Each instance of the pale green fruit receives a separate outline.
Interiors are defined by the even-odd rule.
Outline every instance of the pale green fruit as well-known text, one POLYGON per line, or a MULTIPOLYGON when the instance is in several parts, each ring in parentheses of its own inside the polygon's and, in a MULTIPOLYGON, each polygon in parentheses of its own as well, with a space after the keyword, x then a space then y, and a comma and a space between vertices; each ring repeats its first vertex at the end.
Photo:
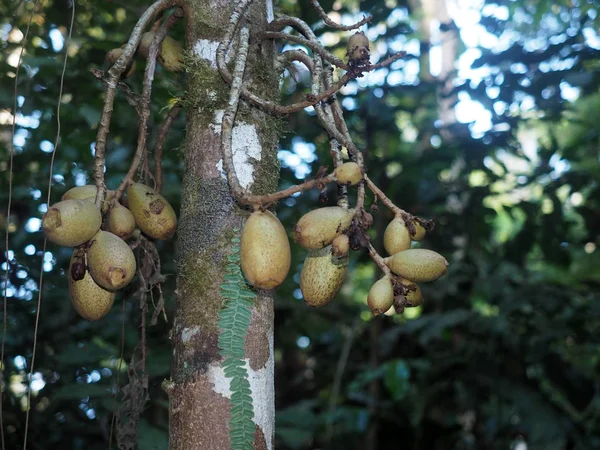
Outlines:
POLYGON ((124 240, 128 239, 133 234, 136 224, 133 214, 125 207, 117 203, 111 210, 109 213, 107 223, 107 230, 124 240))
POLYGON ((349 257, 336 257, 332 255, 332 249, 331 245, 321 249, 310 250, 304 262, 300 277, 300 286, 305 302, 311 306, 316 307, 321 307, 327 304, 335 297, 343 283, 347 270, 349 257))
POLYGON ((155 239, 168 239, 175 233, 177 224, 177 218, 175 212, 172 207, 163 196, 148 186, 138 183, 134 183, 128 187, 127 192, 128 207, 135 219, 137 226, 148 236, 155 239))
POLYGON ((415 241, 420 241, 425 237, 426 233, 426 229, 417 221, 413 221, 413 222, 415 226, 415 234, 411 235, 411 239, 415 241))
POLYGON ((93 238, 87 254, 88 269, 92 277, 96 283, 105 289, 113 291, 123 288, 133 279, 136 271, 136 261, 133 252, 127 244, 121 238, 107 231, 99 231, 93 238))
POLYGON ((421 289, 419 285, 409 280, 401 278, 400 281, 404 286, 409 288, 409 290, 405 297, 409 304, 405 306, 411 306, 415 307, 421 305, 423 300, 422 293, 421 289))
POLYGON ((284 281, 289 271, 291 263, 291 250, 285 229, 277 217, 269 211, 262 212, 256 211, 251 214, 244 226, 241 237, 240 250, 241 267, 245 277, 253 287, 264 289, 274 289, 284 281))
POLYGON ((173 72, 179 72, 183 70, 183 64, 182 60, 183 52, 183 47, 179 42, 169 36, 166 36, 162 43, 158 57, 159 63, 167 70, 173 72))
POLYGON ((388 225, 384 233, 384 248, 389 255, 393 255, 399 252, 409 249, 411 246, 411 237, 408 229, 403 219, 399 217, 395 217, 388 225))
POLYGON ((394 302, 394 292, 391 277, 386 275, 376 282, 374 284, 369 291, 367 301, 369 307, 373 315, 379 315, 384 313, 392 307, 394 302))
POLYGON ((347 162, 335 168, 334 172, 337 182, 341 184, 345 184, 353 186, 359 183, 362 179, 362 172, 359 165, 354 162, 347 162))
POLYGON ((77 199, 90 199, 95 200, 96 195, 97 193, 97 189, 96 185, 86 185, 82 186, 77 186, 70 189, 62 195, 62 200, 77 199))
POLYGON ((59 202, 50 207, 43 217, 42 222, 42 229, 47 239, 54 243, 62 246, 71 247, 78 246, 90 240, 100 228, 102 221, 101 212, 93 203, 85 200, 72 199, 59 202))
POLYGON ((72 304, 75 310, 84 318, 90 320, 98 320, 107 314, 110 310, 114 302, 116 294, 100 287, 93 279, 87 271, 82 279, 75 281, 71 275, 71 267, 75 259, 75 251, 71 259, 68 277, 69 292, 72 304))
POLYGON ((304 215, 298 222, 294 228, 294 240, 299 244, 308 249, 315 249, 322 248, 330 244, 338 236, 348 230, 351 224, 354 212, 353 208, 349 210, 338 206, 332 206, 315 209, 304 215))
POLYGON ((390 257, 384 259, 386 265, 391 269, 393 273, 409 280, 416 282, 424 282, 433 281, 439 278, 447 272, 448 263, 444 257, 433 251, 425 249, 408 249, 395 254, 390 257))
MULTIPOLYGON (((77 186, 69 190, 62 195, 62 200, 73 199, 78 199, 87 200, 95 204, 96 193, 97 195, 97 189, 96 185, 85 185, 83 186, 77 186)), ((102 213, 105 213, 108 209, 108 204, 114 197, 115 191, 111 190, 107 190, 104 201, 102 207, 102 213)))

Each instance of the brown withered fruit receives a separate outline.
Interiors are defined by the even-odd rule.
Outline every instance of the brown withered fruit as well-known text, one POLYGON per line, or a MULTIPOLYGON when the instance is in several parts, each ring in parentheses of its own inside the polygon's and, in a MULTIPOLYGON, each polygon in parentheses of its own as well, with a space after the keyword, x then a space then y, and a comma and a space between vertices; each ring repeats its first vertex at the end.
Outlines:
POLYGON ((153 189, 141 183, 134 183, 127 188, 127 195, 128 207, 135 219, 136 225, 144 233, 150 237, 156 239, 168 239, 175 233, 177 224, 177 218, 175 212, 172 207, 165 198, 153 189))
POLYGON ((259 289, 274 289, 284 281, 289 271, 291 263, 291 251, 288 238, 285 229, 277 217, 269 211, 254 211, 244 225, 241 237, 240 250, 241 267, 244 275, 250 284, 259 289))
POLYGON ((100 211, 93 203, 85 200, 71 199, 59 202, 52 205, 44 215, 42 219, 42 230, 47 239, 53 243, 67 247, 74 247, 83 244, 91 239, 100 228, 102 220, 100 211))
POLYGON ((119 237, 109 232, 100 230, 92 239, 87 255, 88 270, 96 283, 103 288, 108 290, 115 291, 124 287, 133 279, 136 271, 136 261, 133 252, 127 244, 119 237))
POLYGON ((302 217, 294 227, 294 240, 303 247, 309 249, 315 249, 322 248, 332 243, 335 238, 346 231, 350 226, 354 212, 354 209, 347 209, 337 206, 332 206, 315 209, 309 212, 302 217))

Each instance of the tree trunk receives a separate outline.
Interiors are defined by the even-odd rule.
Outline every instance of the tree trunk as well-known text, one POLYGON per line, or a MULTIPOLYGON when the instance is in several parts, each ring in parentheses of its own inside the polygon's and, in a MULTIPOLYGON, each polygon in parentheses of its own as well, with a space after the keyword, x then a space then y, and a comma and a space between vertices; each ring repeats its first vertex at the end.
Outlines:
MULTIPOLYGON (((229 89, 216 70, 215 51, 228 25, 233 3, 228 0, 185 0, 186 38, 190 56, 186 61, 187 92, 184 100, 187 113, 187 122, 178 245, 177 309, 171 337, 174 351, 171 378, 165 385, 170 397, 170 450, 196 449, 217 450, 231 448, 229 429, 230 411, 230 379, 225 377, 218 345, 218 315, 224 303, 219 291, 231 249, 231 239, 237 234, 233 228, 240 228, 247 213, 236 206, 223 173, 220 136, 221 120, 229 89)), ((245 359, 252 399, 255 426, 254 449, 273 449, 274 424, 273 296, 271 292, 257 292, 245 345, 245 359)), ((275 119, 241 102, 233 134, 234 163, 241 185, 256 194, 271 192, 277 188, 279 173, 275 119)), ((250 10, 251 44, 244 78, 252 90, 271 100, 278 91, 278 78, 273 69, 272 45, 258 45, 252 39, 252 35, 264 28, 272 13, 270 0, 254 3, 250 10)))

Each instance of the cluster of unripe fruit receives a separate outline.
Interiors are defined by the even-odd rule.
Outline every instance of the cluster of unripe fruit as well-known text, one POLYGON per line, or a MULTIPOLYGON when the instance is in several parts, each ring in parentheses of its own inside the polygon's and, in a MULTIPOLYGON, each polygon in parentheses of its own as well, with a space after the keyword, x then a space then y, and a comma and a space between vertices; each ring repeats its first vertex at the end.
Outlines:
MULTIPOLYGON (((162 67, 171 72, 181 72, 183 69, 183 47, 181 43, 169 36, 166 35, 160 46, 157 58, 162 67)), ((155 31, 149 31, 143 34, 139 45, 136 54, 142 58, 148 58, 150 47, 156 34, 155 31)), ((106 54, 106 59, 110 64, 114 64, 124 52, 125 44, 118 48, 113 49, 106 54)), ((127 78, 133 75, 136 71, 136 61, 132 60, 124 72, 123 77, 127 78)))
POLYGON ((97 189, 95 185, 88 185, 72 188, 63 195, 61 201, 49 207, 42 220, 42 230, 47 239, 56 244, 67 247, 74 247, 68 274, 69 291, 73 307, 81 316, 89 320, 97 320, 107 314, 113 304, 116 292, 130 283, 135 274, 137 265, 135 257, 130 247, 125 241, 141 232, 152 239, 166 239, 172 236, 176 230, 177 219, 173 207, 157 192, 144 184, 134 183, 128 187, 124 204, 114 202, 114 192, 109 191, 102 207, 98 208, 95 203, 97 189))
MULTIPOLYGON (((314 307, 321 307, 329 303, 337 294, 346 276, 350 248, 357 250, 362 247, 358 235, 363 231, 361 221, 356 219, 356 210, 337 206, 317 208, 304 215, 293 228, 294 240, 308 251, 300 276, 300 286, 305 302, 314 307)), ((448 263, 443 257, 434 251, 423 249, 411 249, 411 242, 421 240, 427 231, 417 220, 408 223, 399 215, 388 226, 384 235, 384 246, 390 257, 383 259, 389 273, 375 283, 368 294, 368 304, 374 315, 383 313, 395 306, 399 313, 406 306, 418 306, 422 300, 420 287, 415 282, 433 281, 446 273, 448 263)), ((279 220, 269 211, 255 210, 244 225, 241 238, 241 267, 245 277, 255 287, 261 289, 274 289, 282 283, 288 274, 291 263, 291 250, 285 229, 279 220)), ((362 178, 362 172, 357 163, 349 162, 337 167, 334 173, 338 183, 352 186, 358 184, 362 178)))

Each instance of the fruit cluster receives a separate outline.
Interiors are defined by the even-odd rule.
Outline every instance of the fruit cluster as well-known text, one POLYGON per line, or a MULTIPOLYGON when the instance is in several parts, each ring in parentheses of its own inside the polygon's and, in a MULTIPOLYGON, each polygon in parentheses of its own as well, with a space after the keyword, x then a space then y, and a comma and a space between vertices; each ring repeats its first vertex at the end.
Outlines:
MULTIPOLYGON (((165 36, 159 48, 159 52, 157 56, 158 61, 165 70, 172 72, 181 72, 183 69, 183 47, 180 42, 169 36, 165 36)), ((143 34, 139 45, 136 54, 143 59, 148 59, 150 47, 156 35, 155 31, 151 30, 143 34)), ((112 49, 106 55, 105 59, 112 65, 120 58, 124 51, 125 44, 118 48, 112 49)), ((123 75, 124 78, 130 78, 136 71, 136 61, 132 60, 128 65, 123 75)))
MULTIPOLYGON (((354 209, 341 206, 331 206, 316 209, 305 214, 293 228, 293 239, 308 251, 300 276, 300 286, 305 302, 314 307, 321 307, 329 303, 337 294, 346 276, 350 248, 357 250, 367 246, 371 247, 365 232, 372 223, 372 216, 361 208, 354 209)), ((406 306, 419 306, 422 301, 421 288, 415 283, 433 281, 446 273, 448 263, 442 256, 432 250, 411 248, 412 241, 420 241, 425 237, 426 230, 422 223, 405 213, 397 215, 386 228, 384 235, 384 248, 390 256, 386 258, 372 255, 386 274, 370 288, 367 300, 368 305, 374 315, 382 314, 393 308, 400 314, 406 306)), ((250 284, 259 289, 274 289, 282 283, 289 272, 291 261, 290 245, 284 227, 272 213, 257 208, 251 215, 244 226, 241 238, 241 265, 244 275, 250 284)), ((334 172, 337 183, 349 186, 357 185, 363 178, 361 168, 354 162, 347 162, 337 167, 334 172)))
POLYGON ((125 205, 115 201, 114 192, 110 191, 100 209, 95 204, 97 189, 95 185, 87 185, 72 188, 63 195, 61 201, 49 207, 42 220, 42 230, 47 239, 56 244, 67 247, 74 247, 68 275, 69 290, 73 307, 83 317, 89 320, 98 320, 108 313, 114 301, 116 292, 130 283, 135 274, 137 266, 135 257, 131 248, 125 241, 141 233, 153 239, 166 239, 172 236, 176 230, 177 219, 173 207, 157 192, 144 184, 134 183, 129 186, 126 193, 125 205))

